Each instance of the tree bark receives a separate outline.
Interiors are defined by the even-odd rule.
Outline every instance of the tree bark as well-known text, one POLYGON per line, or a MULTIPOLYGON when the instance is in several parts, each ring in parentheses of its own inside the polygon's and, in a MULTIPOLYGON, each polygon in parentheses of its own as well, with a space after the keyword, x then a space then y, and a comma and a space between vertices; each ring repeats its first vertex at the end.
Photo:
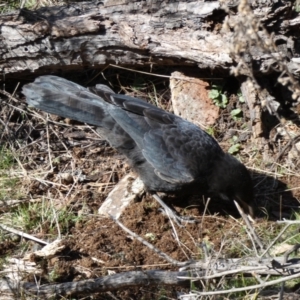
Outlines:
POLYGON ((78 281, 79 282, 69 282, 58 284, 37 286, 35 283, 14 283, 12 280, 0 281, 0 292, 8 295, 12 293, 16 294, 20 293, 20 294, 24 293, 41 296, 54 296, 52 295, 69 296, 76 295, 76 296, 89 294, 108 291, 113 291, 124 288, 147 286, 147 287, 160 285, 165 286, 184 286, 188 287, 190 283, 190 279, 181 279, 177 276, 182 276, 186 277, 190 276, 190 272, 180 272, 172 271, 174 272, 155 270, 150 271, 132 271, 94 279, 78 281))
MULTIPOLYGON (((64 6, 42 8, 36 11, 21 10, 17 12, 0 16, 1 31, 0 50, 1 55, 0 66, 7 77, 15 73, 27 73, 32 72, 43 73, 60 69, 69 70, 74 69, 78 70, 88 67, 104 67, 111 63, 115 64, 138 67, 143 66, 192 66, 200 68, 213 70, 215 74, 226 73, 237 64, 231 50, 236 42, 236 32, 232 31, 233 25, 240 18, 240 14, 236 13, 238 2, 223 5, 221 1, 166 1, 150 0, 142 1, 120 0, 105 0, 74 3, 64 6), (227 20, 232 28, 222 29, 222 23, 227 20)), ((273 72, 274 56, 289 57, 288 67, 291 72, 296 74, 300 66, 295 40, 299 38, 299 31, 295 30, 288 38, 284 36, 287 32, 291 33, 300 23, 300 17, 293 17, 291 1, 252 1, 252 8, 254 15, 269 31, 274 33, 274 41, 279 45, 273 53, 266 53, 257 45, 251 45, 251 60, 256 72, 273 72)), ((262 28, 258 28, 257 34, 263 39, 265 33, 262 28)), ((240 74, 247 74, 247 70, 242 66, 239 70, 240 74)))

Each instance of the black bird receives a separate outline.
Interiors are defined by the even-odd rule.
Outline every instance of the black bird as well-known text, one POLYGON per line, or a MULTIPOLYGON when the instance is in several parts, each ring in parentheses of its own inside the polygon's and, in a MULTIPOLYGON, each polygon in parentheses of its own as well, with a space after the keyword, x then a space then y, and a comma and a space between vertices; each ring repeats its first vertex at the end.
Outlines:
POLYGON ((127 157, 132 167, 138 174, 144 183, 146 188, 150 192, 160 192, 171 193, 184 192, 201 194, 205 193, 212 196, 218 196, 224 199, 237 200, 247 212, 253 216, 253 186, 251 178, 245 166, 232 156, 224 152, 212 137, 195 125, 173 114, 158 108, 142 100, 128 96, 116 94, 108 87, 104 85, 98 85, 94 88, 88 89, 67 80, 54 76, 41 76, 31 83, 24 86, 23 91, 28 103, 33 106, 47 112, 97 126, 99 132, 112 146, 127 157))

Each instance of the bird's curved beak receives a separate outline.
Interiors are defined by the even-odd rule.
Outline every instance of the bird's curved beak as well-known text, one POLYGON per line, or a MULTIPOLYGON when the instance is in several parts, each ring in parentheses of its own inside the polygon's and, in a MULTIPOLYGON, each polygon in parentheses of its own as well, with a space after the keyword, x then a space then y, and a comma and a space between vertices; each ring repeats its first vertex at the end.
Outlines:
POLYGON ((239 198, 235 199, 237 200, 246 214, 249 214, 253 219, 254 217, 254 212, 253 203, 250 203, 250 204, 246 202, 239 198))

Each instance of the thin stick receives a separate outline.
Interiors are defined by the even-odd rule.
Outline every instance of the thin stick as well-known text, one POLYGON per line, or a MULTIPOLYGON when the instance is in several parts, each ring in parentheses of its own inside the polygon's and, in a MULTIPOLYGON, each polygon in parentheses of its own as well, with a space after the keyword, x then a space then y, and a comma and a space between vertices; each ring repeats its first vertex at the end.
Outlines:
POLYGON ((209 203, 211 199, 212 198, 208 198, 206 202, 202 218, 200 227, 201 229, 201 234, 202 236, 203 228, 204 218, 207 210, 208 208, 209 203))
POLYGON ((11 232, 20 236, 34 241, 41 244, 48 245, 49 243, 39 239, 33 236, 18 230, 12 228, 0 223, 0 227, 7 231, 11 232))
POLYGON ((267 248, 261 255, 260 258, 262 258, 270 249, 277 241, 282 235, 291 224, 286 224, 286 225, 282 230, 277 236, 271 243, 267 248))
POLYGON ((58 238, 60 241, 61 237, 61 233, 58 217, 56 211, 54 207, 54 205, 52 197, 49 197, 51 202, 51 206, 53 213, 55 221, 57 228, 58 234, 58 238))
POLYGON ((49 162, 51 170, 50 172, 54 171, 53 170, 52 158, 51 156, 50 143, 49 130, 48 121, 46 124, 47 143, 47 147, 48 145, 47 149, 49 162))
POLYGON ((249 235, 251 240, 254 245, 255 250, 258 257, 257 249, 256 251, 255 244, 253 243, 252 236, 254 239, 261 249, 262 250, 264 250, 264 247, 262 243, 256 233, 254 229, 250 223, 248 218, 240 206, 237 201, 234 200, 234 202, 238 210, 242 217, 250 232, 250 234, 249 235))
MULTIPOLYGON (((265 288, 265 287, 274 285, 290 280, 295 279, 300 277, 300 273, 295 274, 291 275, 285 277, 267 282, 265 282, 261 284, 253 285, 241 288, 236 288, 225 290, 216 291, 206 292, 195 292, 195 295, 204 296, 208 296, 224 294, 229 294, 239 292, 241 292, 254 289, 265 288)), ((195 280, 195 278, 190 278, 191 280, 195 280)))
POLYGON ((179 266, 183 266, 190 262, 180 262, 168 256, 168 255, 157 248, 129 229, 123 224, 118 220, 111 215, 110 214, 111 219, 120 227, 126 232, 149 248, 150 249, 169 262, 174 265, 179 266))
POLYGON ((278 224, 282 223, 292 225, 299 225, 300 223, 300 222, 298 219, 297 221, 282 219, 284 220, 277 221, 278 224))
MULTIPOLYGON (((163 75, 155 73, 151 73, 137 70, 123 67, 117 65, 111 64, 108 65, 115 68, 117 68, 138 73, 154 76, 158 77, 167 78, 177 79, 180 80, 189 81, 189 82, 193 80, 191 78, 179 77, 175 77, 167 75, 163 75)), ((209 80, 213 79, 214 80, 223 80, 223 78, 203 78, 201 79, 209 80)))

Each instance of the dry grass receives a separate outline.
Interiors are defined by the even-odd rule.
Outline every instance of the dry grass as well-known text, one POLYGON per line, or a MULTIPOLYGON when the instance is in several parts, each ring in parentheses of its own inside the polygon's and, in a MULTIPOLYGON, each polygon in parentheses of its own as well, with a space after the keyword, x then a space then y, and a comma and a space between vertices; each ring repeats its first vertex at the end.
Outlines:
POLYGON ((56 6, 65 4, 69 1, 59 0, 0 0, 0 13, 9 13, 16 10, 25 8, 35 10, 41 7, 56 6))

